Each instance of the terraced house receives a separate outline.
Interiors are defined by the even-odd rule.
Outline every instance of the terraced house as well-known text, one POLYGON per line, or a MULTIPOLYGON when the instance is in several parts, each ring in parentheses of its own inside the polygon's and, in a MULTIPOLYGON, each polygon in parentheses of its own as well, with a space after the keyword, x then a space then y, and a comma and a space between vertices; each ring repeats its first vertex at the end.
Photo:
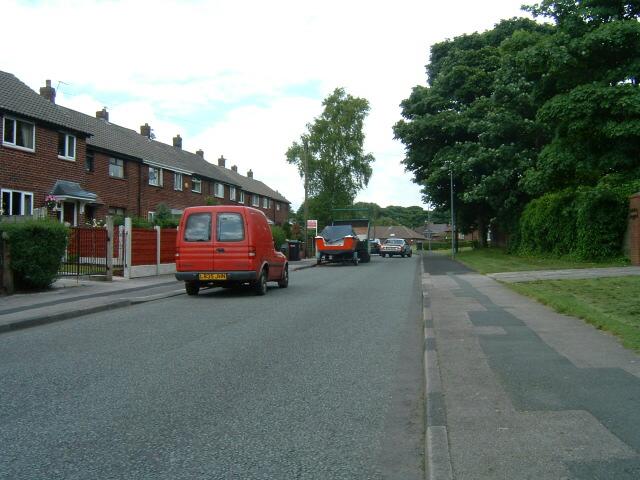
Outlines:
POLYGON ((151 126, 146 123, 137 132, 110 122, 108 111, 104 108, 93 117, 55 104, 55 90, 48 80, 38 94, 10 73, 0 72, 0 192, 0 208, 3 215, 32 215, 35 208, 48 206, 59 219, 72 225, 79 225, 102 219, 108 214, 152 218, 158 205, 163 202, 177 215, 186 207, 213 202, 223 204, 244 204, 262 210, 273 224, 282 224, 288 219, 290 202, 279 193, 253 177, 251 169, 242 176, 234 165, 227 169, 225 157, 219 157, 217 165, 206 161, 202 149, 193 154, 182 149, 182 138, 178 134, 170 145, 152 139, 151 126))

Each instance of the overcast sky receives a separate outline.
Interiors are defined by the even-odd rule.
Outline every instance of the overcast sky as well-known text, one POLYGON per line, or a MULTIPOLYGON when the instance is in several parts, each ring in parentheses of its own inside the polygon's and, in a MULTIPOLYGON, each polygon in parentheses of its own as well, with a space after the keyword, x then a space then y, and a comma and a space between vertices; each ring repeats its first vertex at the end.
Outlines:
POLYGON ((376 157, 370 184, 356 199, 382 205, 423 206, 419 188, 402 166, 403 145, 393 139, 392 125, 401 118, 399 103, 410 94, 412 86, 426 83, 425 69, 431 44, 466 33, 486 30, 502 19, 526 15, 519 9, 524 0, 386 0, 265 1, 261 0, 123 1, 60 0, 36 1, 0 0, 3 40, 0 69, 12 73, 36 90, 51 78, 59 104, 92 115, 106 105, 112 122, 139 131, 139 126, 149 122, 158 140, 170 144, 177 133, 183 137, 183 148, 193 152, 201 147, 210 163, 222 155, 243 174, 251 168, 255 177, 282 193, 298 208, 305 194, 296 169, 285 162, 286 150, 322 110, 321 102, 337 87, 370 101, 371 110, 365 125, 365 149, 376 157))

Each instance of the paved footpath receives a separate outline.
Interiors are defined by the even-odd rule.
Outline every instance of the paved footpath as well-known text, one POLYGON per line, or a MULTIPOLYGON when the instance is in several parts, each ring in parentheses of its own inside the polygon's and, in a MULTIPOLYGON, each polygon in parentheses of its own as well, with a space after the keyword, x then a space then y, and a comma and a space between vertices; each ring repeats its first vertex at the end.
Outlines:
POLYGON ((640 479, 640 356, 623 348, 615 338, 571 317, 561 315, 534 301, 519 295, 492 279, 475 273, 445 257, 425 255, 423 282, 425 312, 427 401, 427 447, 431 461, 429 478, 482 479, 608 479, 623 480, 640 479))

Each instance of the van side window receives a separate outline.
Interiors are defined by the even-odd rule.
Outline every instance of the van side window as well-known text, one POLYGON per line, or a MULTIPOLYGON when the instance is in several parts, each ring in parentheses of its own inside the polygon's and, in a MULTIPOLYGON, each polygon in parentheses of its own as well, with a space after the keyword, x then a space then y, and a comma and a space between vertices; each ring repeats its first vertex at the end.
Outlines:
POLYGON ((242 217, 240 214, 232 213, 220 213, 217 217, 217 240, 222 242, 227 241, 240 241, 244 239, 244 225, 242 217))
POLYGON ((184 241, 193 242, 211 241, 211 213, 201 212, 203 213, 192 213, 187 219, 184 237, 184 241))

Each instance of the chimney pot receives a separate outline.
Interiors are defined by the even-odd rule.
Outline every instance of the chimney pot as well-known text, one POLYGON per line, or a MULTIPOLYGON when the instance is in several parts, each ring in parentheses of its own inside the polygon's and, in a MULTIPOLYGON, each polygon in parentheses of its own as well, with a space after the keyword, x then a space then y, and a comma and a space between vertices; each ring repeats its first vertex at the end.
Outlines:
POLYGON ((150 139, 151 137, 151 127, 147 124, 149 123, 145 123, 145 125, 142 125, 140 128, 140 134, 150 139))
POLYGON ((232 171, 233 171, 237 173, 238 169, 237 165, 234 165, 231 167, 232 171))
POLYGON ((201 149, 200 149, 196 151, 196 155, 200 156, 200 157, 204 158, 204 151, 201 149))
POLYGON ((222 156, 218 159, 218 166, 225 168, 226 160, 224 157, 225 156, 220 155, 222 156))
POLYGON ((248 170, 247 175, 248 178, 253 178, 253 172, 250 168, 250 170, 248 170))
POLYGON ((40 88, 40 95, 51 102, 51 103, 55 103, 55 99, 56 93, 55 88, 51 88, 51 80, 46 80, 46 86, 40 88))
POLYGON ((179 149, 182 149, 182 139, 180 135, 178 133, 173 139, 173 146, 179 149))
POLYGON ((106 120, 104 121, 109 121, 109 114, 105 106, 104 108, 100 111, 97 111, 96 114, 96 118, 106 120))

